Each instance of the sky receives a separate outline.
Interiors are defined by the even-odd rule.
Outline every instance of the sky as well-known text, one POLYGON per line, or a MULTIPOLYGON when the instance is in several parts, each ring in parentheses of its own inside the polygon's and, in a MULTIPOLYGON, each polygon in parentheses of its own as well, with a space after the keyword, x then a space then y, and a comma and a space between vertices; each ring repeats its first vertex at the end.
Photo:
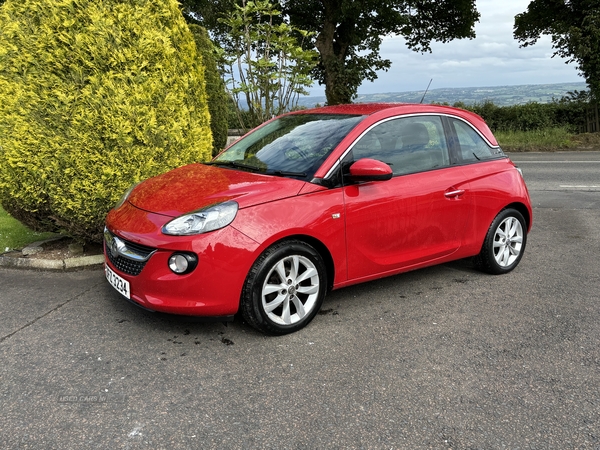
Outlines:
MULTIPOLYGON (((366 94, 425 90, 430 80, 433 79, 430 89, 560 83, 586 81, 579 75, 574 63, 565 64, 565 60, 557 57, 551 58, 553 52, 550 37, 544 37, 533 46, 520 49, 518 43, 513 37, 514 16, 526 10, 530 0, 477 0, 476 5, 480 15, 480 21, 475 25, 476 39, 457 40, 444 44, 432 42, 432 53, 419 54, 408 49, 403 38, 395 36, 386 37, 381 47, 380 56, 392 60, 392 65, 388 72, 378 71, 378 79, 373 82, 365 81, 358 90, 358 94, 366 94)), ((324 95, 324 90, 316 83, 311 90, 311 95, 324 95)))

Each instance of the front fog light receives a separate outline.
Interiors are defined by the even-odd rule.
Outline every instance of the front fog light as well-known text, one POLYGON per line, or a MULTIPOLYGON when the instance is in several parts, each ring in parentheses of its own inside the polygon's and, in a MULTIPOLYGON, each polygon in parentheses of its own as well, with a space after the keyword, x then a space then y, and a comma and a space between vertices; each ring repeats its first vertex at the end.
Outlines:
POLYGON ((197 265, 197 257, 194 255, 183 253, 174 253, 169 259, 168 263, 170 268, 174 273, 179 274, 184 274, 189 273, 193 271, 197 265))

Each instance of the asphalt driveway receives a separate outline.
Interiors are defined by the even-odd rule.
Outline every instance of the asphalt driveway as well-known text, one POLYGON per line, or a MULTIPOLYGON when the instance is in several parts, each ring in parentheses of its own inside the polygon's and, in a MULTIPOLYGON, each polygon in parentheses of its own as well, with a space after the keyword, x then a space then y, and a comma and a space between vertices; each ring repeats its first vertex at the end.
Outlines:
MULTIPOLYGON (((460 261, 333 292, 326 299, 320 315, 305 329, 284 337, 264 337, 242 323, 192 323, 145 312, 127 303, 105 282, 102 270, 71 272, 40 272, 0 268, 0 439, 3 448, 117 448, 314 449, 318 448, 551 449, 600 449, 600 270, 600 189, 549 188, 557 183, 594 186, 599 180, 568 180, 579 175, 574 162, 554 170, 557 159, 548 166, 524 161, 521 166, 533 185, 535 222, 521 266, 507 276, 491 276, 474 271, 468 261, 460 261)), ((600 154, 587 153, 587 164, 600 168, 600 154)))

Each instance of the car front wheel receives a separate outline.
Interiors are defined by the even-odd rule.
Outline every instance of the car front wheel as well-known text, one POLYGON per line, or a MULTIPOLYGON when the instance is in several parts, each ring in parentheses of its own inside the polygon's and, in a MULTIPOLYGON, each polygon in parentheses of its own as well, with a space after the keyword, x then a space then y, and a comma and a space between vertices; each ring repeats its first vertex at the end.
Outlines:
POLYGON ((327 283, 326 269, 322 258, 315 249, 303 242, 292 240, 276 244, 266 250, 254 264, 245 282, 240 308, 243 317, 251 326, 265 333, 282 335, 296 331, 308 324, 318 312, 325 296, 327 283))
POLYGON ((493 274, 502 274, 510 272, 519 264, 525 249, 527 237, 525 220, 520 212, 514 209, 510 208, 502 211, 498 214, 492 223, 488 231, 480 253, 475 258, 475 265, 481 270, 493 274))

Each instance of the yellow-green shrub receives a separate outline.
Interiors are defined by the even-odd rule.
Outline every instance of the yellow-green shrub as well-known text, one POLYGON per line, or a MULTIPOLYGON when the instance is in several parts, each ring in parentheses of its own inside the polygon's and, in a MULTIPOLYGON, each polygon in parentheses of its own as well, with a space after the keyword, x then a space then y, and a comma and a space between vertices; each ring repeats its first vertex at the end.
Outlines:
POLYGON ((7 0, 0 8, 0 200, 7 211, 33 229, 49 231, 64 229, 71 234, 87 240, 99 240, 105 214, 131 184, 181 165, 210 158, 212 142, 204 83, 204 70, 192 36, 178 8, 176 0, 7 0))

